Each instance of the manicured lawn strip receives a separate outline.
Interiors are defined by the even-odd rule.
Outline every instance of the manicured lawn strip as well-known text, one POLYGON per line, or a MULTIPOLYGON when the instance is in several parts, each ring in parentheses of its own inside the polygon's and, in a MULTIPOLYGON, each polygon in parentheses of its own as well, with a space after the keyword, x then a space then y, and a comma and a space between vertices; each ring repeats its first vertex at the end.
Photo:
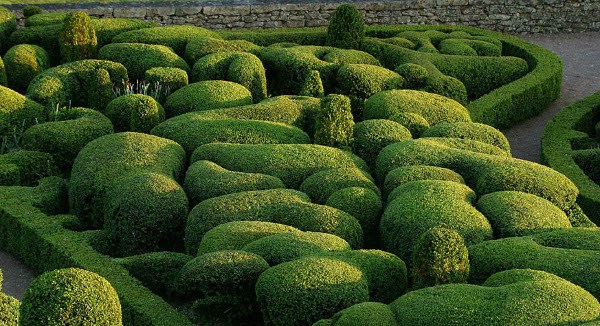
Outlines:
MULTIPOLYGON (((111 3, 134 2, 138 3, 141 2, 157 3, 166 2, 185 2, 192 3, 188 0, 99 0, 83 0, 79 1, 67 0, 26 0, 20 1, 0 0, 0 5, 39 5, 62 4, 106 4, 111 3)), ((203 0, 198 0, 193 2, 200 4, 207 1, 203 0)))
POLYGON ((48 216, 28 204, 0 193, 0 235, 0 246, 18 257, 37 273, 68 267, 76 267, 88 270, 99 274, 108 280, 118 293, 122 305, 124 322, 128 325, 193 325, 188 319, 173 309, 170 305, 141 285, 122 267, 114 263, 110 257, 99 254, 89 245, 84 234, 68 230, 61 226, 61 217, 48 216))
POLYGON ((588 177, 575 161, 573 157, 573 149, 572 144, 578 140, 584 140, 591 137, 584 132, 577 130, 591 130, 594 128, 593 123, 598 122, 597 117, 600 110, 600 92, 597 93, 561 110, 546 126, 542 138, 542 150, 541 157, 543 163, 564 174, 570 178, 577 186, 580 193, 577 199, 578 203, 594 223, 600 223, 600 186, 588 177))

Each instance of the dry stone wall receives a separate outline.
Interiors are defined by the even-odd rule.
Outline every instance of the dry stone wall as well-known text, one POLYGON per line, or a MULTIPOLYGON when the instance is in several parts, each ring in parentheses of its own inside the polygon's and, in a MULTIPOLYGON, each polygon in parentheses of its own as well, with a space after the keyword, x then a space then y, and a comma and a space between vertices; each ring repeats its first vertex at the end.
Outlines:
MULTIPOLYGON (((600 0, 400 0, 377 2, 353 2, 363 14, 368 24, 456 24, 477 26, 510 33, 545 33, 595 31, 600 30, 600 0)), ((189 24, 214 29, 295 27, 325 26, 334 10, 341 2, 333 2, 255 3, 251 0, 242 2, 220 3, 177 2, 173 3, 138 3, 55 5, 44 7, 49 11, 83 10, 94 16, 107 18, 114 17, 139 18, 165 25, 178 24, 189 24)), ((8 6, 22 17, 20 10, 23 6, 8 6)))

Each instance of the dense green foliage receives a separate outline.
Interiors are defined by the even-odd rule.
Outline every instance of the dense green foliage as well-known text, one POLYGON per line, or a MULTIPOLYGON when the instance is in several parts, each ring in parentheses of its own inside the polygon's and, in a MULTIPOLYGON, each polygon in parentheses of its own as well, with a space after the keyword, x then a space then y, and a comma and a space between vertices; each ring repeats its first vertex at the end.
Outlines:
POLYGON ((118 97, 108 103, 104 113, 112 122, 116 132, 131 131, 148 133, 154 127, 165 120, 165 113, 164 109, 155 99, 150 96, 141 94, 131 94, 118 97))
POLYGON ((499 147, 509 153, 510 153, 510 145, 507 139, 499 130, 487 125, 478 123, 460 122, 455 122, 453 123, 445 123, 436 125, 424 132, 420 137, 440 137, 459 138, 475 140, 499 147))
POLYGON ((456 231, 441 227, 439 228, 432 228, 422 233, 415 245, 412 257, 412 276, 414 288, 420 288, 442 284, 457 283, 466 283, 468 279, 469 269, 469 263, 468 250, 462 237, 456 231))
POLYGON ((3 58, 7 74, 8 86, 14 89, 22 92, 26 91, 29 84, 34 77, 49 67, 50 61, 48 54, 43 48, 35 45, 24 44, 20 44, 12 47, 7 51, 3 58))
POLYGON ((259 49, 260 47, 250 42, 243 40, 225 40, 209 37, 198 37, 189 41, 185 49, 185 59, 191 64, 195 63, 204 56, 214 53, 223 52, 253 52, 259 49))
POLYGON ((410 131, 399 123, 390 120, 382 119, 372 119, 363 121, 358 123, 353 126, 353 138, 352 148, 353 152, 365 160, 370 166, 374 166, 375 161, 380 151, 385 147, 393 143, 413 138, 410 131))
POLYGON ((331 94, 324 98, 321 102, 322 107, 316 118, 315 127, 314 143, 327 146, 336 147, 344 149, 348 147, 352 141, 352 128, 354 124, 353 118, 351 110, 350 99, 346 96, 335 94, 331 94))
POLYGON ((358 49, 365 34, 365 23, 360 13, 354 5, 348 4, 342 4, 336 8, 331 18, 327 31, 327 40, 329 45, 340 48, 351 49, 358 49))
POLYGON ((147 70, 145 72, 143 80, 152 86, 158 83, 163 90, 167 93, 172 93, 183 87, 188 85, 189 81, 188 74, 185 70, 179 68, 169 67, 155 67, 147 70))
POLYGON ((75 268, 68 268, 45 273, 35 279, 27 290, 20 308, 20 316, 19 325, 63 325, 67 324, 80 325, 103 325, 118 326, 122 325, 121 307, 117 293, 107 280, 94 273, 75 268))
POLYGON ((0 108, 0 135, 13 137, 13 133, 17 132, 21 129, 27 128, 37 122, 44 122, 47 118, 47 112, 43 106, 8 88, 0 85, 0 102, 2 105, 0 108))
POLYGON ((26 18, 28 18, 34 15, 41 14, 44 12, 43 9, 37 6, 27 6, 22 9, 23 16, 26 18))
POLYGON ((463 177, 459 174, 449 169, 434 166, 420 165, 410 165, 408 166, 402 166, 392 170, 386 175, 382 189, 383 194, 385 198, 396 188, 412 181, 427 180, 442 180, 451 181, 462 184, 465 184, 463 177))
POLYGON ((389 307, 385 304, 374 302, 364 302, 352 306, 337 313, 329 320, 321 320, 312 326, 396 326, 397 324, 394 315, 389 307))
POLYGON ((94 28, 91 24, 90 18, 85 12, 73 12, 67 14, 64 19, 62 27, 59 36, 61 60, 63 62, 70 62, 87 59, 92 59, 96 57, 98 42, 94 28))
POLYGON ((2 177, 2 185, 13 186, 21 185, 26 186, 32 186, 36 185, 38 180, 45 177, 59 174, 54 160, 50 154, 36 151, 19 150, 0 155, 0 165, 4 169, 2 177))
POLYGON ((113 43, 124 43, 128 42, 133 43, 138 43, 155 44, 167 46, 174 50, 179 55, 183 55, 188 42, 199 37, 205 37, 220 38, 216 33, 200 27, 182 25, 180 26, 154 27, 135 30, 122 33, 113 38, 113 43))
POLYGON ((325 203, 332 194, 340 190, 350 187, 361 187, 369 189, 379 193, 379 190, 373 181, 372 177, 366 172, 358 168, 334 168, 330 169, 324 169, 310 176, 303 181, 299 188, 299 190, 305 193, 316 203, 325 203))
POLYGON ((17 28, 16 18, 14 14, 9 10, 3 7, 0 7, 0 52, 4 53, 3 52, 8 49, 7 42, 9 37, 17 28))
POLYGON ((218 80, 212 80, 208 81, 203 81, 190 84, 180 89, 169 96, 164 105, 167 116, 171 117, 190 112, 232 107, 252 104, 252 96, 249 90, 239 84, 233 82, 218 80))

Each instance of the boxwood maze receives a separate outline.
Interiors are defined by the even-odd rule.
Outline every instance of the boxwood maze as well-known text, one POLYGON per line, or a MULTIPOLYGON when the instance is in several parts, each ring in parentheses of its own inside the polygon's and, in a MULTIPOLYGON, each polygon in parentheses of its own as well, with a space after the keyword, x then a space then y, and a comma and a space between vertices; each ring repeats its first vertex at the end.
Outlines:
MULTIPOLYGON (((25 28, 16 29, 12 15, 1 14, 0 127, 3 137, 0 167, 0 245, 38 272, 71 267, 86 269, 106 278, 118 293, 125 325, 379 325, 448 324, 547 325, 592 322, 600 317, 599 231, 583 210, 590 208, 586 191, 552 168, 512 158, 507 139, 497 130, 536 114, 559 95, 563 65, 555 54, 517 38, 470 27, 396 26, 369 27, 355 50, 330 47, 325 29, 305 29, 215 32, 192 26, 158 27, 141 21, 122 19, 91 19, 88 24, 95 34, 85 46, 96 46, 90 59, 68 62, 59 45, 60 33, 70 16, 39 13, 28 18, 25 28), (442 284, 466 281, 472 284, 442 284)), ((593 178, 593 142, 577 134, 573 159, 593 178)), ((18 314, 14 300, 0 297, 0 321, 13 322, 18 314)), ((596 106, 583 113, 574 125, 592 132, 596 106)))

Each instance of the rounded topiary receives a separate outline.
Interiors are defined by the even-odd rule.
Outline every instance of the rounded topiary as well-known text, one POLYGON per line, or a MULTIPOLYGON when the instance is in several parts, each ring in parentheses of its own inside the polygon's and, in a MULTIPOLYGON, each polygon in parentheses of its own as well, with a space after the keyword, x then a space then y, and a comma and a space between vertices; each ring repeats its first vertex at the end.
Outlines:
MULTIPOLYGON (((17 326, 18 324, 19 316, 20 302, 16 299, 10 296, 0 292, 0 325, 7 326, 17 326)), ((0 277, 0 284, 1 282, 1 275, 0 277)))
POLYGON ((116 132, 131 131, 149 133, 151 129, 160 123, 165 120, 165 113, 164 109, 155 99, 150 96, 141 94, 130 94, 123 96, 117 97, 108 104, 104 112, 107 117, 111 120, 116 132))
POLYGON ((394 71, 399 74, 406 80, 407 84, 407 88, 419 88, 424 87, 428 83, 429 79, 429 74, 428 70, 424 67, 420 65, 412 63, 406 63, 397 67, 394 71))
POLYGON ((25 129, 37 122, 44 122, 47 118, 47 113, 45 108, 41 105, 11 89, 6 87, 0 86, 0 103, 3 103, 0 107, 0 135, 12 137, 14 133, 18 133, 21 129, 25 129))
POLYGON ((382 192, 385 198, 396 188, 402 185, 413 181, 426 180, 440 180, 453 181, 458 183, 465 184, 465 182, 462 176, 454 171, 449 169, 435 166, 419 165, 410 165, 408 166, 402 166, 394 169, 386 175, 382 189, 382 192))
POLYGON ((399 123, 385 119, 375 119, 371 120, 366 120, 358 123, 353 126, 353 134, 354 140, 352 144, 353 152, 365 160, 370 166, 374 165, 378 154, 386 146, 396 142, 400 142, 405 140, 412 139, 411 132, 399 123))
POLYGON ((341 148, 349 146, 351 142, 354 122, 351 110, 351 103, 349 98, 345 96, 336 94, 332 94, 322 99, 321 109, 316 119, 315 128, 314 142, 318 144, 341 148))
POLYGON ((412 133, 413 138, 417 138, 426 130, 430 127, 428 121, 420 115, 416 113, 406 112, 400 112, 390 116, 388 119, 396 122, 402 125, 408 129, 412 133))
POLYGON ((107 193, 107 204, 105 209, 104 226, 107 236, 117 253, 128 255, 163 250, 177 250, 182 248, 183 231, 188 211, 188 200, 184 191, 175 181, 161 174, 149 173, 140 173, 124 179, 113 186, 107 193))
POLYGON ((340 48, 353 49, 358 49, 365 35, 365 26, 364 21, 359 11, 354 5, 348 4, 343 4, 337 7, 331 18, 327 32, 327 40, 329 45, 340 48))
POLYGON ((470 265, 469 264, 468 250, 463 239, 457 231, 440 227, 438 228, 432 228, 422 234, 415 245, 412 258, 412 268, 413 286, 416 288, 452 283, 466 283, 468 279, 470 265))
POLYGON ((2 57, 0 57, 0 86, 7 86, 8 84, 7 76, 6 71, 5 65, 3 59, 2 61, 2 57))
POLYGON ((187 263, 182 269, 180 273, 181 291, 192 296, 201 294, 208 295, 215 295, 234 294, 238 295, 253 294, 255 284, 261 273, 269 268, 268 263, 260 256, 249 252, 238 250, 226 250, 208 253, 195 258, 187 263))
POLYGON ((97 52, 97 42, 96 33, 90 19, 89 15, 84 12, 71 12, 66 15, 59 35, 60 53, 62 62, 69 62, 86 59, 90 59, 95 57, 97 52))
POLYGON ((144 77, 145 81, 152 86, 156 85, 156 84, 160 85, 162 93, 169 94, 174 92, 183 87, 188 85, 189 81, 188 74, 185 70, 179 68, 171 67, 156 67, 146 70, 144 77))
POLYGON ((95 273, 75 268, 66 268, 45 273, 35 279, 25 293, 21 306, 19 325, 27 326, 42 325, 86 325, 93 326, 97 325, 116 326, 122 325, 121 306, 116 292, 108 281, 95 273))
POLYGON ((220 80, 210 80, 190 84, 180 89, 169 96, 164 105, 168 117, 176 116, 187 112, 200 111, 240 106, 252 104, 253 100, 252 96, 249 90, 242 85, 232 82, 220 80))
POLYGON ((34 15, 43 13, 44 11, 43 9, 37 6, 25 6, 22 10, 23 16, 26 18, 28 18, 34 15))
MULTIPOLYGON (((335 314, 331 319, 329 324, 323 324, 321 325, 342 326, 398 326, 394 314, 388 306, 388 305, 378 302, 363 302, 345 309, 335 314)), ((312 324, 313 326, 317 326, 322 324, 312 324)))
POLYGON ((25 91, 33 78, 38 74, 49 67, 50 59, 46 51, 42 48, 36 45, 24 44, 20 44, 12 47, 8 50, 3 59, 6 68, 8 85, 12 88, 21 91, 25 91))
POLYGON ((359 269, 349 264, 336 259, 316 257, 307 257, 278 265, 269 269, 261 274, 256 284, 256 295, 266 325, 283 326, 309 325, 321 319, 326 318, 343 309, 369 300, 369 295, 367 283, 363 274, 359 269))

